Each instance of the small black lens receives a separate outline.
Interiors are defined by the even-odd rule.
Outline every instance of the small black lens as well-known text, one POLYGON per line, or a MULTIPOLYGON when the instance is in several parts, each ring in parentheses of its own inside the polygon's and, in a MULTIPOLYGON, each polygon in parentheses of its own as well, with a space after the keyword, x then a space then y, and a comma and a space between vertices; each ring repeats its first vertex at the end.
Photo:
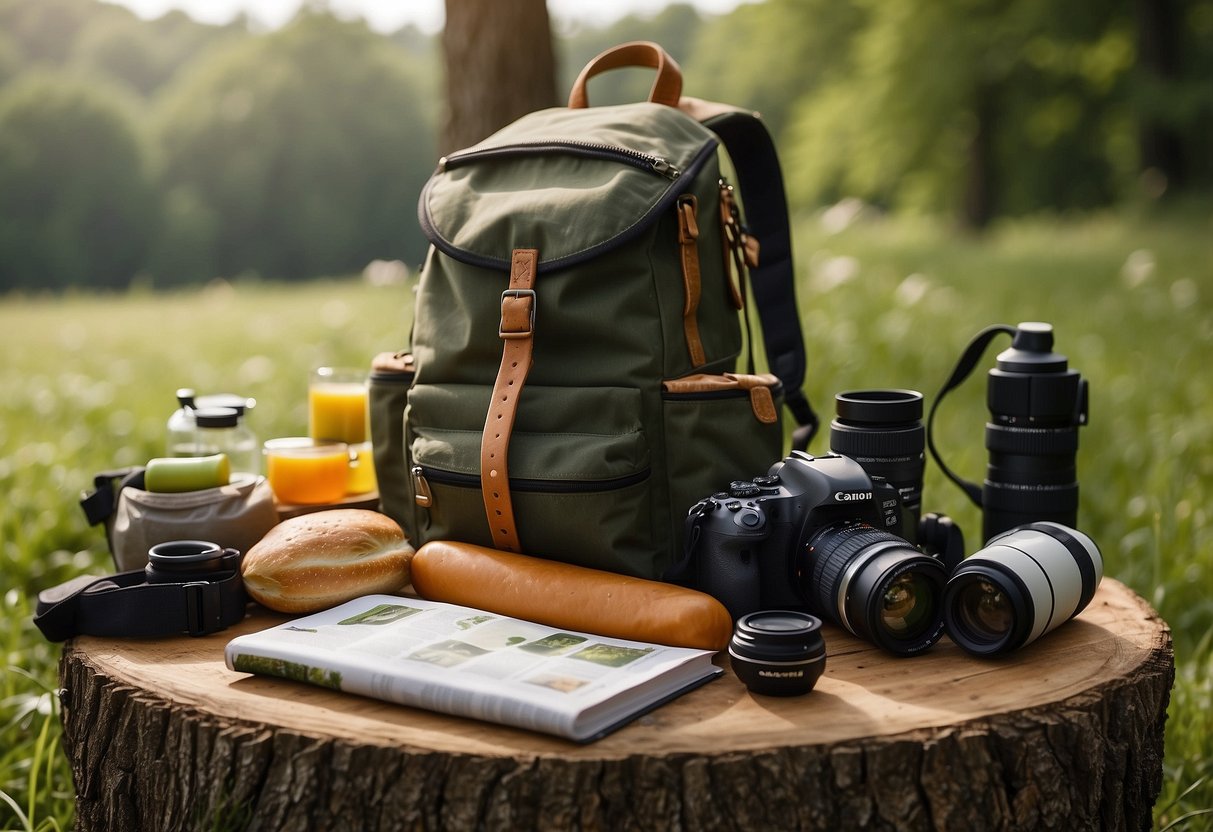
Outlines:
POLYGON ((772 610, 750 613, 738 619, 728 650, 734 672, 750 691, 765 695, 782 696, 799 695, 810 691, 824 670, 826 651, 824 640, 821 635, 821 620, 811 614, 795 611, 772 610))
POLYGON ((192 581, 213 579, 216 573, 238 568, 240 555, 236 550, 224 548, 213 542, 198 540, 178 540, 161 543, 150 547, 145 572, 148 583, 183 583, 192 581))

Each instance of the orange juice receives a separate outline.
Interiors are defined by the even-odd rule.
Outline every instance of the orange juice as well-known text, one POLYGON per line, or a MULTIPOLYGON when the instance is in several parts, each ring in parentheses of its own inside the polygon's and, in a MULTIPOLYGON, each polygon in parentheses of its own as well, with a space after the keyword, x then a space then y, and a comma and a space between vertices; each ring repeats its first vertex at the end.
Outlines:
POLYGON ((269 439, 265 444, 267 478, 278 502, 288 504, 323 504, 337 502, 344 497, 349 477, 350 465, 349 451, 344 443, 315 444, 308 438, 269 439))
POLYGON ((350 465, 349 478, 347 484, 347 495, 363 494, 375 491, 377 487, 373 457, 372 442, 364 442, 350 448, 350 465))
POLYGON ((314 381, 309 387, 309 433, 314 439, 339 441, 354 444, 366 441, 368 417, 368 391, 364 382, 314 381))

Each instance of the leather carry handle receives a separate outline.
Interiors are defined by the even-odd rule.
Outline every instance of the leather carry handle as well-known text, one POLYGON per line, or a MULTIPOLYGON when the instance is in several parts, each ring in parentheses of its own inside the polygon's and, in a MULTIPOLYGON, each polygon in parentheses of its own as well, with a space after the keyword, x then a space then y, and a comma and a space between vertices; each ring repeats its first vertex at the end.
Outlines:
POLYGON ((636 41, 623 44, 604 51, 588 62, 574 82, 569 95, 568 107, 580 109, 589 107, 586 87, 590 78, 602 72, 625 67, 646 67, 655 69, 657 74, 648 97, 648 101, 678 108, 682 87, 682 74, 678 63, 658 44, 648 41, 636 41))

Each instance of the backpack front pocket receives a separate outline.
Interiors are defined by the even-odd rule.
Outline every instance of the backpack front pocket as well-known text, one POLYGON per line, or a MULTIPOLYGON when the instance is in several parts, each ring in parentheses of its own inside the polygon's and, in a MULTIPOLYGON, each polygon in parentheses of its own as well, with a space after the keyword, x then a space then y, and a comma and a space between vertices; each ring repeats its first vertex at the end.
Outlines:
POLYGON ((775 375, 721 374, 694 374, 663 382, 663 404, 670 515, 675 540, 681 541, 686 512, 699 500, 714 493, 727 490, 731 481, 763 475, 770 466, 781 459, 784 441, 781 414, 783 401, 782 390, 775 375))
MULTIPOLYGON (((650 474, 649 446, 640 426, 641 392, 625 388, 563 388, 528 385, 523 391, 509 449, 510 490, 516 516, 526 520, 517 528, 524 553, 635 575, 655 576, 652 510, 647 485, 650 474)), ((406 418, 420 541, 439 539, 459 540, 492 547, 480 482, 480 450, 483 424, 492 389, 487 385, 418 385, 410 391, 406 418)))

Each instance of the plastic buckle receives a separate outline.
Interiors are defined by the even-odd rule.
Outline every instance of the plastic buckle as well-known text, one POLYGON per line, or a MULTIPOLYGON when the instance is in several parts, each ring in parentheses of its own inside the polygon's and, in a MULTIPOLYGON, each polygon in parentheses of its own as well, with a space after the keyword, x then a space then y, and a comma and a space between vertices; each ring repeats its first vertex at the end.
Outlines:
POLYGON ((537 303, 536 294, 533 289, 508 289, 502 292, 501 298, 503 310, 502 319, 499 325, 499 337, 503 339, 516 339, 529 337, 533 334, 536 317, 536 309, 537 303), (530 302, 529 322, 528 329, 524 331, 505 331, 504 326, 505 322, 504 305, 507 298, 528 298, 530 302))
POLYGON ((223 629, 220 618, 218 585, 204 581, 193 581, 182 585, 185 596, 187 634, 196 637, 210 634, 223 629))

